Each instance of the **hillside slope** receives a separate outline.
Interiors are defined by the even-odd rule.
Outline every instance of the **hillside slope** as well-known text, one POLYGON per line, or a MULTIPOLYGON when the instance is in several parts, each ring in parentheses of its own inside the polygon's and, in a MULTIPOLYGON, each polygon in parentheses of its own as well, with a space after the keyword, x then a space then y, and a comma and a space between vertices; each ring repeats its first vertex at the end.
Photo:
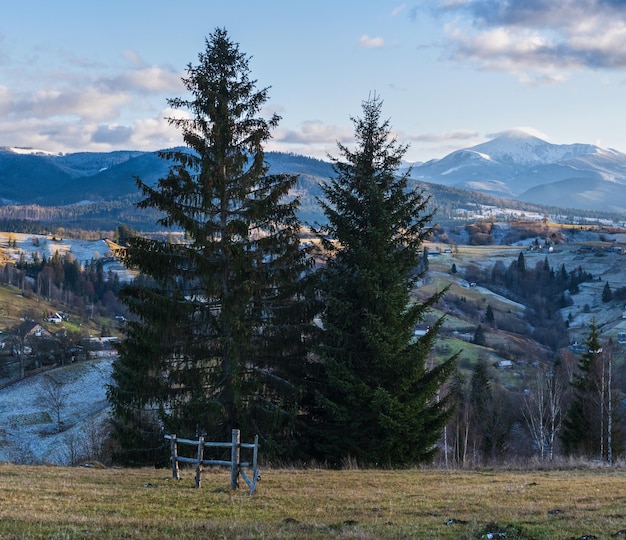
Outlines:
POLYGON ((105 385, 110 382, 111 359, 103 360, 91 360, 57 368, 49 372, 34 375, 0 390, 0 462, 9 461, 22 464, 48 462, 58 464, 74 464, 78 458, 92 459, 97 451, 98 436, 102 422, 106 420, 108 408, 105 385), (45 384, 48 377, 63 385, 62 390, 65 396, 58 402, 63 405, 57 409, 45 384), (64 428, 59 432, 56 415, 58 410, 64 428))

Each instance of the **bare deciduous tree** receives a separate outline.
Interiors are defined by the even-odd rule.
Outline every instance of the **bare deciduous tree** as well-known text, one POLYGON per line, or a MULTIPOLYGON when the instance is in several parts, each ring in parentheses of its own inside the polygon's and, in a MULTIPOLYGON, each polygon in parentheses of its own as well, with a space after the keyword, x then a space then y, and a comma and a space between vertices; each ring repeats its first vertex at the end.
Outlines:
POLYGON ((66 389, 62 383, 56 380, 50 375, 45 375, 39 386, 38 398, 53 414, 56 420, 57 428, 58 432, 61 432, 63 428, 62 414, 66 406, 69 395, 66 389))
POLYGON ((538 451, 541 460, 547 459, 552 460, 554 456, 554 451, 556 436, 561 426, 562 411, 565 389, 561 378, 554 371, 546 375, 539 373, 532 387, 525 393, 522 409, 522 413, 530 433, 533 445, 538 451))

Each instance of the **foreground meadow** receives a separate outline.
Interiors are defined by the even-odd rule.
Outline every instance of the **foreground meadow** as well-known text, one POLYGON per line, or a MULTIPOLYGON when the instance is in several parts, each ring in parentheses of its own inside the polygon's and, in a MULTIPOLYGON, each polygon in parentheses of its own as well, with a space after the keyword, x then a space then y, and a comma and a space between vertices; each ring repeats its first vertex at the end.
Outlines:
POLYGON ((180 482, 170 479, 167 470, 139 469, 68 468, 1 464, 0 469, 0 538, 101 539, 144 538, 148 539, 243 538, 313 539, 332 538, 416 538, 420 539, 521 538, 546 539, 626 537, 626 471, 617 469, 528 472, 416 470, 398 471, 362 470, 331 471, 323 470, 264 470, 257 492, 251 497, 246 489, 229 490, 229 472, 223 469, 204 472, 201 489, 195 489, 193 470, 183 470, 180 482))

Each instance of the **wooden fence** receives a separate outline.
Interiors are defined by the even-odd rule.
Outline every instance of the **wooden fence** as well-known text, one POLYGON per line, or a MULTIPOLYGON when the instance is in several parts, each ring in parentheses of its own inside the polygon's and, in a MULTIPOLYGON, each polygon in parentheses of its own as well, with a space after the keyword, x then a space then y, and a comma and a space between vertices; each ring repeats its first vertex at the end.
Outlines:
POLYGON ((178 439, 175 433, 164 437, 170 440, 172 470, 173 478, 180 479, 179 462, 195 464, 196 468, 195 480, 197 489, 201 487, 201 473, 205 465, 229 466, 231 470, 231 489, 239 489, 239 475, 242 476, 250 489, 250 495, 254 494, 259 476, 258 465, 258 434, 255 438, 254 443, 241 443, 239 429, 232 429, 232 442, 206 442, 202 436, 198 440, 178 439), (231 461, 208 459, 204 459, 204 448, 231 448, 231 461), (178 456, 178 444, 197 446, 197 458, 178 456), (240 460, 241 449, 252 449, 253 455, 251 462, 244 462, 240 460), (245 473, 244 468, 252 468, 252 476, 251 480, 245 473))

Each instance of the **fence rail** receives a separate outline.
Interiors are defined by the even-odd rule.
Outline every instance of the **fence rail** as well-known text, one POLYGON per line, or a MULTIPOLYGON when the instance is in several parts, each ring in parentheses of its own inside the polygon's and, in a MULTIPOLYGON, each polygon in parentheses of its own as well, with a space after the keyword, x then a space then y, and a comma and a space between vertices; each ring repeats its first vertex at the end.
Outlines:
POLYGON ((255 438, 254 443, 240 443, 240 430, 232 429, 232 442, 215 442, 205 441, 203 436, 196 440, 177 438, 176 434, 165 435, 165 439, 170 439, 172 471, 173 478, 180 479, 179 463, 196 464, 195 480, 197 489, 201 487, 201 473, 205 465, 214 465, 231 467, 231 489, 239 489, 239 476, 241 475, 250 489, 250 495, 254 494, 259 476, 258 465, 258 434, 255 438), (204 448, 231 448, 231 460, 204 459, 204 448), (197 458, 178 456, 178 444, 193 446, 197 448, 197 458), (249 449, 253 450, 251 462, 244 462, 240 460, 241 449, 249 449), (243 468, 252 468, 252 478, 248 477, 243 468))

